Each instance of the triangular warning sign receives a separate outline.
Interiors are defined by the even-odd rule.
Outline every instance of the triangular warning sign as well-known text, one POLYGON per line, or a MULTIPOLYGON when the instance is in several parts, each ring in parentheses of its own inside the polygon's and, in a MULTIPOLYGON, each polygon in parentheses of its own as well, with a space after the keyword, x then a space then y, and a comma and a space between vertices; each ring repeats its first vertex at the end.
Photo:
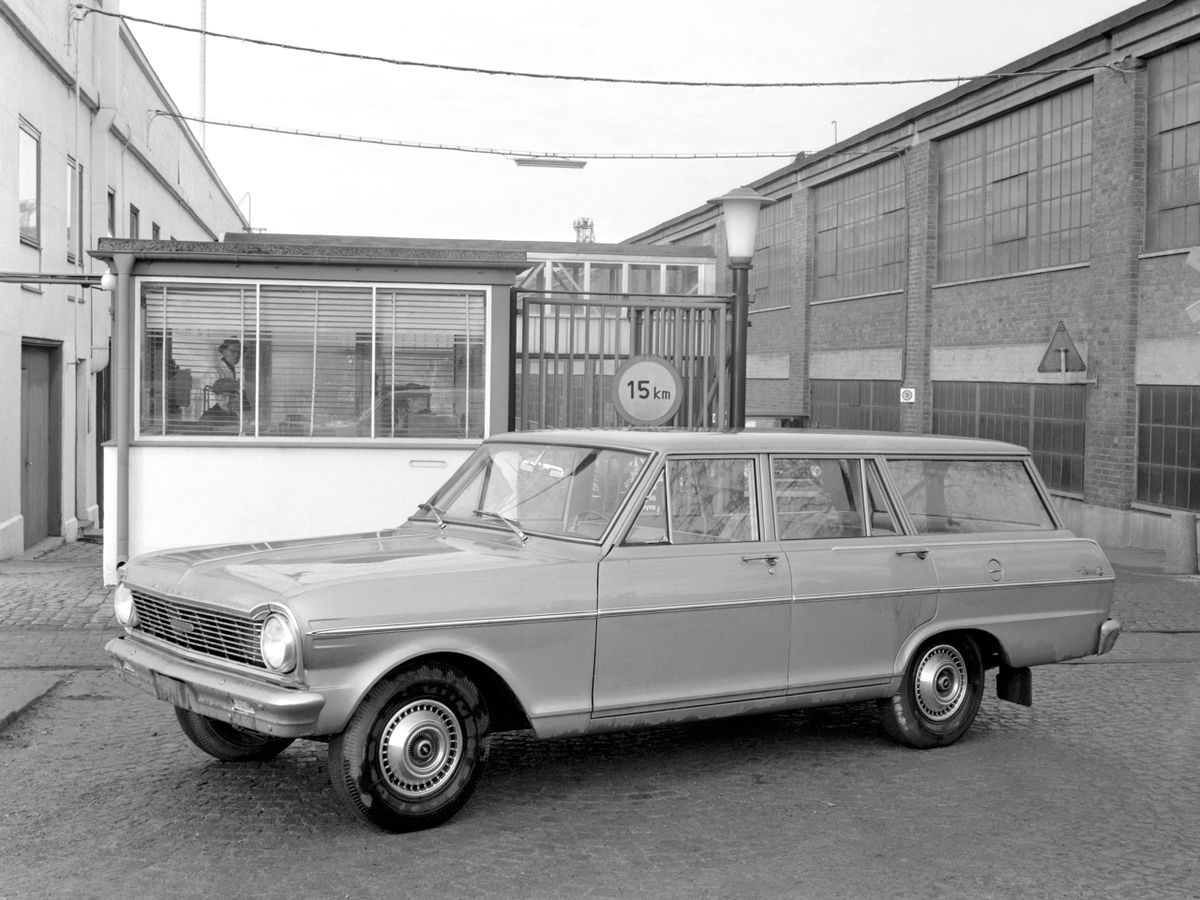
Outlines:
POLYGON ((1060 320, 1038 368, 1038 373, 1067 372, 1079 372, 1086 371, 1086 364, 1067 331, 1064 323, 1060 320))

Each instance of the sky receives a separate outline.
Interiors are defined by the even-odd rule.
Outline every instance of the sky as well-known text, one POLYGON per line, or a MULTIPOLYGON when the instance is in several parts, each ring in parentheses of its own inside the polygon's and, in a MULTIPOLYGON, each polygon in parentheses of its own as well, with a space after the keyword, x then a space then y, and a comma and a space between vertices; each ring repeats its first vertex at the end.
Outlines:
MULTIPOLYGON (((201 36, 140 23, 129 25, 182 114, 222 121, 398 141, 514 151, 509 156, 379 145, 194 124, 214 167, 255 228, 272 232, 461 239, 573 241, 576 218, 592 218, 598 242, 619 242, 780 168, 797 152, 820 150, 953 88, 953 84, 853 87, 751 88, 630 85, 450 71, 283 50, 209 36, 201 81, 201 36), (521 168, 510 156, 547 154, 707 154, 783 153, 788 156, 738 159, 589 159, 583 169, 521 168)), ((470 68, 623 79, 778 83, 969 77, 994 70, 1134 5, 1128 0, 613 0, 339 0, 120 0, 123 14, 197 28, 204 8, 208 31, 337 52, 470 68)))

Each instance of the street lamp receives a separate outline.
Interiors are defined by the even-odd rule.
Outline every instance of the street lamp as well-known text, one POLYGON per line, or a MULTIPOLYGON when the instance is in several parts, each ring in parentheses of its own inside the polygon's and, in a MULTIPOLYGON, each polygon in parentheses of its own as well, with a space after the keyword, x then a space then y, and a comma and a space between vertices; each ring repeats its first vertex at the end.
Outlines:
POLYGON ((708 202, 720 204, 725 225, 728 264, 732 271, 733 291, 733 321, 730 405, 730 429, 739 431, 745 427, 745 402, 749 288, 749 276, 757 233, 760 206, 776 202, 748 188, 742 187, 733 190, 708 202))

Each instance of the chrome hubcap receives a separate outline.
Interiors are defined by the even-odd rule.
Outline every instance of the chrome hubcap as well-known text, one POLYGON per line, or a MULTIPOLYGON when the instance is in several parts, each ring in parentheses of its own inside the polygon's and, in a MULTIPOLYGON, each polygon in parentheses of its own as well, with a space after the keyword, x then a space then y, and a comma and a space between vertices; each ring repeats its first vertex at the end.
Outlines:
POLYGON ((392 792, 407 800, 420 800, 438 792, 454 774, 462 759, 463 737, 458 720, 447 705, 434 700, 424 699, 409 704, 398 710, 387 723, 380 740, 379 763, 387 785, 392 792))
POLYGON ((930 649, 921 660, 915 671, 915 695, 917 705, 924 716, 934 721, 941 721, 951 716, 960 709, 966 700, 968 683, 966 663, 957 649, 948 645, 940 645, 930 649))

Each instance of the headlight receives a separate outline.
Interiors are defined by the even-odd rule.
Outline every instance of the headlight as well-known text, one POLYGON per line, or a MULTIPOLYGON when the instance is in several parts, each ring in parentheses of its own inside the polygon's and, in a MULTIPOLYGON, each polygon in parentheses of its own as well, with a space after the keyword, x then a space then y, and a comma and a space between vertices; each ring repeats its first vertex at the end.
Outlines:
POLYGON ((136 627, 138 620, 132 592, 125 584, 119 584, 114 591, 113 600, 115 616, 121 625, 127 627, 136 627))
POLYGON ((297 638, 293 627, 285 617, 277 614, 271 614, 264 621, 260 638, 260 650, 267 668, 277 672, 289 672, 295 667, 297 638))

